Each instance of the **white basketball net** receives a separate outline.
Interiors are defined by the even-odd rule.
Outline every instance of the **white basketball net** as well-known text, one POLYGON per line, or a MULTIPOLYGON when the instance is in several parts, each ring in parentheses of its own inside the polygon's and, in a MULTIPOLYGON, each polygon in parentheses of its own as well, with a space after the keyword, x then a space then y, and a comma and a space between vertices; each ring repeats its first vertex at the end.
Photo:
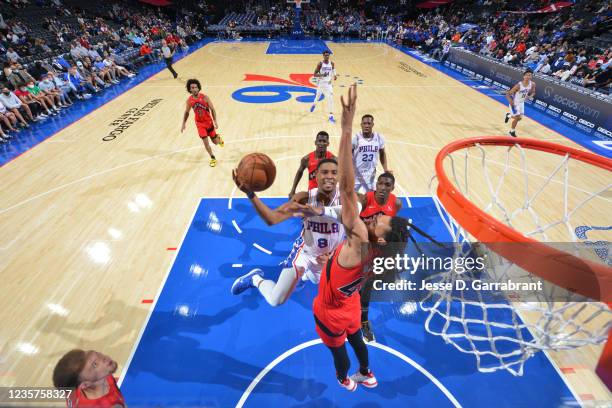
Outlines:
MULTIPOLYGON (((522 375, 524 362, 540 350, 561 350, 605 342, 612 322, 612 313, 605 303, 577 301, 578 296, 551 285, 536 301, 522 302, 511 293, 503 300, 492 301, 484 298, 482 294, 471 292, 468 300, 462 291, 435 291, 419 306, 429 314, 424 325, 428 332, 439 336, 462 352, 475 355, 478 371, 491 372, 504 369, 515 375, 522 375), (564 302, 551 302, 550 299, 560 299, 556 289, 567 295, 564 302)), ((540 175, 537 183, 530 182, 534 173, 528 169, 525 149, 517 144, 512 147, 478 145, 457 151, 444 159, 451 168, 446 173, 456 187, 467 198, 477 203, 480 208, 530 237, 543 241, 550 241, 549 230, 561 227, 568 233, 567 242, 577 242, 585 232, 583 227, 575 229, 572 223, 572 216, 589 202, 612 188, 612 183, 591 192, 582 191, 583 195, 580 200, 570 200, 570 162, 577 162, 568 155, 564 157, 550 154, 551 158, 559 161, 548 176, 540 175), (534 208, 544 192, 553 185, 563 193, 556 203, 545 203, 545 207, 562 206, 563 217, 548 222, 534 208), (522 197, 520 205, 510 206, 502 196, 503 186, 513 172, 522 180, 523 191, 513 191, 514 196, 522 197), (477 188, 469 185, 470 176, 474 170, 482 172, 482 180, 477 188), (526 233, 514 224, 520 219, 530 219, 533 229, 526 233), (496 160, 490 159, 486 152, 495 148, 496 160), (479 166, 467 166, 476 160, 479 166)), ((437 184, 435 175, 430 185, 437 209, 456 245, 454 257, 465 257, 470 250, 470 241, 475 242, 474 238, 448 215, 437 198, 434 190, 437 184)), ((536 280, 534 276, 506 259, 497 256, 493 266, 487 269, 487 280, 492 281, 516 280, 526 282, 536 280)), ((457 279, 484 278, 468 272, 461 274, 448 270, 430 278, 436 281, 453 283, 457 279)), ((595 252, 608 264, 612 264, 608 248, 601 245, 595 252)), ((608 173, 604 183, 611 179, 608 173)))

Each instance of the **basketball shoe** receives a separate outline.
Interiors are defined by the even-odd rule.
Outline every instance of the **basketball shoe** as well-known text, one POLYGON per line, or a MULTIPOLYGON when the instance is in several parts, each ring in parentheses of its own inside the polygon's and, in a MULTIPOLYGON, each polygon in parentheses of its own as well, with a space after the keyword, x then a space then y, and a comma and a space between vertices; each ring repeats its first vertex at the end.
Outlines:
POLYGON ((231 292, 233 295, 237 295, 254 286, 252 278, 256 275, 263 277, 263 272, 260 268, 255 268, 250 271, 246 274, 241 276, 234 281, 231 288, 231 292))
POLYGON ((355 391, 357 387, 357 383, 350 377, 346 377, 344 381, 338 383, 342 386, 342 387, 351 392, 353 392, 355 391))
POLYGON ((373 388, 377 386, 378 385, 377 380, 372 371, 370 371, 365 375, 358 372, 349 377, 351 378, 350 379, 356 383, 368 388, 373 388))

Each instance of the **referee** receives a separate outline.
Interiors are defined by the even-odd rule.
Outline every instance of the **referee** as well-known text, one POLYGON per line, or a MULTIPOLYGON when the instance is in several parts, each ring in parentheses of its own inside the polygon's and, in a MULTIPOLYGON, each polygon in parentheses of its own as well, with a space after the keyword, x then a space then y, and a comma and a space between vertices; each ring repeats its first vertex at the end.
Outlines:
POLYGON ((175 48, 170 48, 167 43, 166 40, 162 40, 162 46, 161 50, 167 67, 168 69, 172 74, 175 79, 179 76, 178 75, 176 71, 174 70, 172 65, 174 52, 175 52, 175 48))

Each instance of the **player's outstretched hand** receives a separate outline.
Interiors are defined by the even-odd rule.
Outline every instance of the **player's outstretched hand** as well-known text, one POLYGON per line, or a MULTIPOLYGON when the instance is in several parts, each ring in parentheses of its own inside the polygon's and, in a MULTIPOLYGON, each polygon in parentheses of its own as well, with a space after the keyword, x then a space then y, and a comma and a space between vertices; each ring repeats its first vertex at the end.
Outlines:
POLYGON ((306 217, 319 216, 323 215, 323 207, 316 207, 306 204, 301 204, 295 201, 292 201, 283 206, 282 212, 290 214, 295 217, 306 217))
POLYGON ((181 133, 183 133, 186 128, 186 124, 184 122, 181 127, 181 133))
POLYGON ((348 93, 348 97, 345 102, 344 96, 341 96, 341 102, 343 110, 342 115, 341 124, 343 128, 352 126, 353 121, 356 109, 357 91, 357 87, 356 82, 350 86, 348 93))
POLYGON ((250 191, 242 182, 238 180, 236 173, 236 169, 233 169, 232 172, 232 176, 233 180, 238 188, 239 189, 243 192, 247 194, 251 193, 250 192, 250 191))

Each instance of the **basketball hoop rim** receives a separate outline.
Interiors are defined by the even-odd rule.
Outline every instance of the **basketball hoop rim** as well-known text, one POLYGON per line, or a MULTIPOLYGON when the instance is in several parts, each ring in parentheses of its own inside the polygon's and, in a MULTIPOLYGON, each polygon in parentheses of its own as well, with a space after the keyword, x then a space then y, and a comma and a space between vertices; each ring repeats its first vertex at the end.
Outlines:
POLYGON ((608 303, 612 302, 612 268, 606 265, 582 259, 528 237, 488 214, 474 204, 459 191, 447 176, 443 164, 445 158, 453 152, 478 145, 501 146, 512 146, 519 145, 524 148, 565 156, 569 154, 571 158, 612 172, 612 160, 596 154, 546 141, 524 138, 511 138, 507 136, 481 136, 454 141, 443 147, 435 158, 435 171, 438 182, 436 193, 440 202, 457 223, 473 236, 492 250, 532 273, 537 275, 557 285, 571 290, 586 297, 608 303), (517 243, 514 250, 508 243, 517 243))

